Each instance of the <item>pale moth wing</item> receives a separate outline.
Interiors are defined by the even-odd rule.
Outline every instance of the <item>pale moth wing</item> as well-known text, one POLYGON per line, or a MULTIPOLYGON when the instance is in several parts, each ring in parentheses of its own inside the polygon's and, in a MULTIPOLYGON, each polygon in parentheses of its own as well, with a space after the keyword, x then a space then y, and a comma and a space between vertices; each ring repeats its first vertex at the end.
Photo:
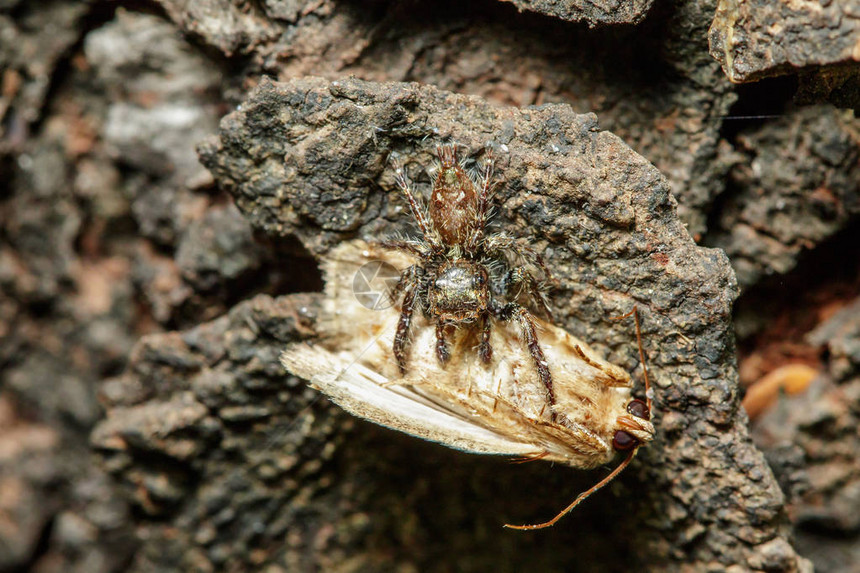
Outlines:
POLYGON ((458 411, 451 411, 442 404, 437 404, 411 388, 392 383, 390 379, 366 367, 359 361, 350 361, 322 347, 305 344, 297 344, 289 347, 280 358, 287 369, 296 375, 309 380, 311 385, 345 410, 356 416, 386 427, 470 453, 523 456, 535 453, 534 444, 516 442, 503 435, 476 424, 458 411))

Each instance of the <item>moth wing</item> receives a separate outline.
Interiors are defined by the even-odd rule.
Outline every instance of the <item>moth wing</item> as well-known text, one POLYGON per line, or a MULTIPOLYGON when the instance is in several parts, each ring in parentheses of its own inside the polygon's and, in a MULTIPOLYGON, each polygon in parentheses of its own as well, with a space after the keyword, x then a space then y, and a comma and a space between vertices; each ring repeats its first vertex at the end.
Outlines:
POLYGON ((520 442, 474 423, 457 411, 447 408, 424 395, 397 383, 357 362, 351 362, 321 347, 301 343, 288 346, 280 358, 282 363, 291 373, 306 379, 338 405, 352 414, 383 426, 467 452, 493 455, 526 456, 540 453, 534 444, 520 442))

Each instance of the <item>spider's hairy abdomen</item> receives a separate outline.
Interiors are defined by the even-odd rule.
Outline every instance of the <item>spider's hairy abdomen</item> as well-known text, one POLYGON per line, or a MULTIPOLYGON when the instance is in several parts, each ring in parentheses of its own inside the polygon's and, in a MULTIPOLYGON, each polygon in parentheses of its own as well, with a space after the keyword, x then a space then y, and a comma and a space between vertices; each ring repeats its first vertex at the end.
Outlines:
POLYGON ((479 192, 474 183, 462 167, 455 162, 452 166, 443 161, 433 185, 429 208, 430 218, 442 241, 448 245, 460 245, 466 242, 475 227, 479 196, 479 192))

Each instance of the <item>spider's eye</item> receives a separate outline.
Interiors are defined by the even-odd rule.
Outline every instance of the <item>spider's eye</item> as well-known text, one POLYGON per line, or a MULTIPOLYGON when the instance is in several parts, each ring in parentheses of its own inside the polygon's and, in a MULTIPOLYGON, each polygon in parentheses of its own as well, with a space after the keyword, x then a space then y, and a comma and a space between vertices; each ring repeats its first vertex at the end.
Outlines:
POLYGON ((646 403, 641 400, 633 399, 627 406, 627 411, 632 415, 641 419, 650 420, 650 411, 646 403))
POLYGON ((612 442, 613 447, 617 450, 621 451, 633 449, 639 445, 640 441, 635 437, 629 433, 623 430, 619 430, 615 432, 612 442))

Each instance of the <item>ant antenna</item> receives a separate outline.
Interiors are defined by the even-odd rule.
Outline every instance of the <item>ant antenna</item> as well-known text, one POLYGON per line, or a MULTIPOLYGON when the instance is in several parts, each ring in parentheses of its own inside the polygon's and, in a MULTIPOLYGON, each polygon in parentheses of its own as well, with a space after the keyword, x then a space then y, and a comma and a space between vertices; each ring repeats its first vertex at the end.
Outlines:
POLYGON ((636 335, 637 339, 640 362, 642 366, 645 390, 646 403, 650 412, 652 407, 650 379, 648 373, 642 339, 640 321, 638 311, 638 307, 634 306, 632 310, 629 312, 617 317, 612 317, 612 320, 622 320, 633 316, 634 318, 636 335))
POLYGON ((632 460, 639 448, 637 447, 629 451, 627 456, 609 475, 586 491, 580 494, 572 503, 551 519, 542 523, 530 525, 517 525, 505 524, 503 527, 518 530, 532 530, 548 528, 552 526, 562 518, 576 508, 579 504, 613 480, 617 475, 627 467, 632 460))

